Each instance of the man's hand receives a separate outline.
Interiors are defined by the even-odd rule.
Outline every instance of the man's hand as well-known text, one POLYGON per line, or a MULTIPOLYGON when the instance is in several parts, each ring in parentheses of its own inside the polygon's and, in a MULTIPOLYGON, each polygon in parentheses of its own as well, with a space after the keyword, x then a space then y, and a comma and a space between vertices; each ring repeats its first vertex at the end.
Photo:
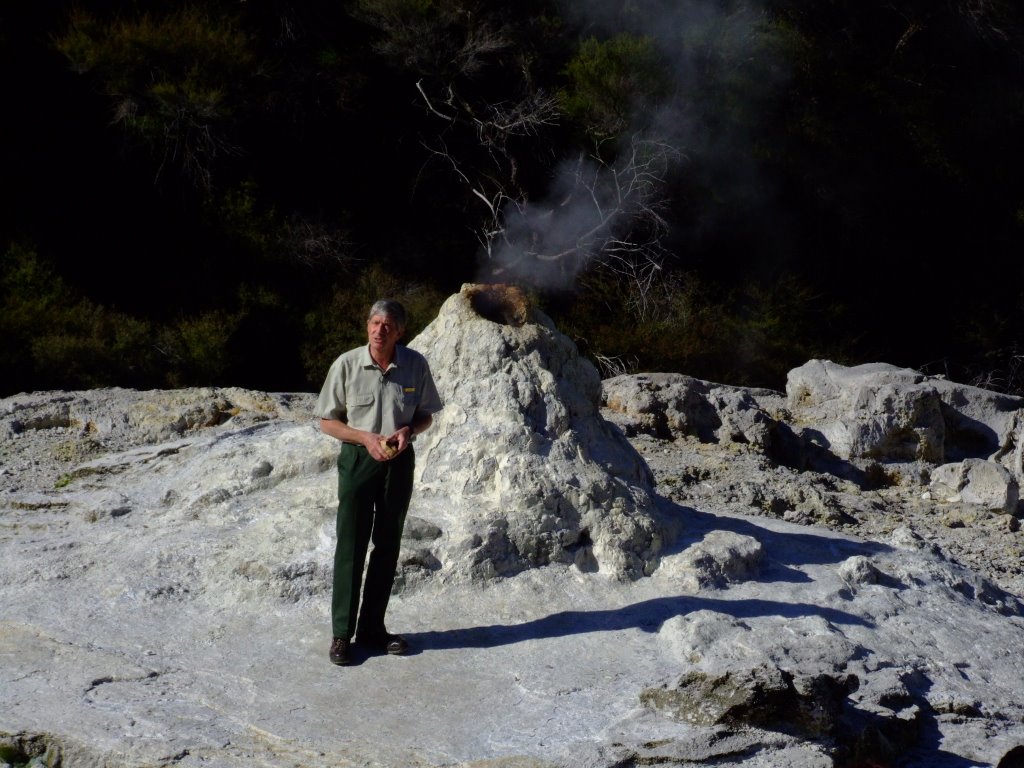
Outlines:
POLYGON ((382 451, 387 457, 388 459, 393 458, 398 454, 398 444, 396 439, 392 437, 393 438, 381 438, 378 443, 382 451))
POLYGON ((391 438, 381 435, 367 432, 362 443, 367 450, 371 457, 378 461, 387 461, 393 458, 397 455, 397 445, 391 438))
POLYGON ((379 461, 386 461, 394 458, 407 448, 411 440, 411 429, 405 425, 389 436, 366 434, 370 437, 364 444, 372 457, 379 461))
POLYGON ((410 427, 404 426, 389 436, 381 437, 378 442, 378 446, 384 455, 386 460, 396 457, 408 447, 411 441, 412 432, 410 427))
MULTIPOLYGON (((321 429, 324 433, 343 441, 363 445, 371 456, 378 461, 387 461, 397 456, 410 445, 413 434, 413 427, 409 425, 401 427, 391 435, 386 436, 354 429, 339 420, 327 419, 321 419, 321 429)), ((429 426, 430 416, 419 420, 429 426)))

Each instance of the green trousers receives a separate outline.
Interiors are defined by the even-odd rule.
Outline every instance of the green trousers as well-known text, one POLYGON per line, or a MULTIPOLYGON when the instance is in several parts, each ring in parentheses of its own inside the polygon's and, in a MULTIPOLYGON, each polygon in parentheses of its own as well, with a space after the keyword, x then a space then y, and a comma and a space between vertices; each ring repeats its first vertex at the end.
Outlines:
POLYGON ((332 607, 333 636, 349 639, 356 634, 364 636, 379 635, 385 632, 384 617, 395 575, 405 519, 412 493, 415 458, 411 445, 394 459, 384 462, 374 460, 364 447, 343 443, 338 459, 338 491, 337 538, 334 565, 332 607), (367 565, 367 550, 371 540, 373 545, 367 565), (360 608, 360 587, 363 601, 360 608), (364 564, 366 572, 363 586, 364 564))

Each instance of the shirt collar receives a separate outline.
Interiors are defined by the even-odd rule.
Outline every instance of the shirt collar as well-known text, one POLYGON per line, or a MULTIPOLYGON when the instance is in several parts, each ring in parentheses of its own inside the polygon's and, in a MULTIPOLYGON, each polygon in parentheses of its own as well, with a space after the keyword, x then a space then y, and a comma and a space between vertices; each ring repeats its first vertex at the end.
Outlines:
MULTIPOLYGON (((362 368, 371 368, 380 370, 370 354, 368 342, 362 349, 363 352, 361 362, 362 368)), ((405 353, 404 347, 400 344, 396 344, 393 358, 387 370, 400 367, 405 353)))

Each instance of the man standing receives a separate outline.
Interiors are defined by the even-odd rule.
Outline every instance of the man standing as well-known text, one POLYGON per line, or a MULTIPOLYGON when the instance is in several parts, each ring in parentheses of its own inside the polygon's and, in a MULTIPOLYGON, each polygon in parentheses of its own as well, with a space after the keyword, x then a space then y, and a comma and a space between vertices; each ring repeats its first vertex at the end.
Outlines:
POLYGON ((409 646, 401 636, 386 632, 384 617, 395 575, 405 517, 412 494, 414 462, 413 438, 432 424, 432 415, 441 409, 441 402, 425 357, 397 343, 406 329, 406 312, 400 303, 380 299, 370 308, 367 324, 368 345, 345 352, 332 363, 316 405, 322 432, 343 442, 338 460, 338 489, 337 539, 334 566, 332 606, 333 638, 328 657, 335 665, 349 664, 352 637, 362 646, 392 654, 403 654, 409 646), (360 590, 369 541, 373 542, 360 604, 360 590))

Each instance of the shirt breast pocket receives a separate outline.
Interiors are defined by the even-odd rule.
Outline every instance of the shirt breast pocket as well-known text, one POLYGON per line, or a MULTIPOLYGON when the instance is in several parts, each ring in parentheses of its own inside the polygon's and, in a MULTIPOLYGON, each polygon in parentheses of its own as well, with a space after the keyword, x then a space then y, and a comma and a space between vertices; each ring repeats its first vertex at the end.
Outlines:
POLYGON ((346 410, 348 414, 350 423, 363 421, 367 415, 371 413, 374 405, 374 395, 371 393, 361 393, 358 392, 347 395, 346 400, 346 410))

